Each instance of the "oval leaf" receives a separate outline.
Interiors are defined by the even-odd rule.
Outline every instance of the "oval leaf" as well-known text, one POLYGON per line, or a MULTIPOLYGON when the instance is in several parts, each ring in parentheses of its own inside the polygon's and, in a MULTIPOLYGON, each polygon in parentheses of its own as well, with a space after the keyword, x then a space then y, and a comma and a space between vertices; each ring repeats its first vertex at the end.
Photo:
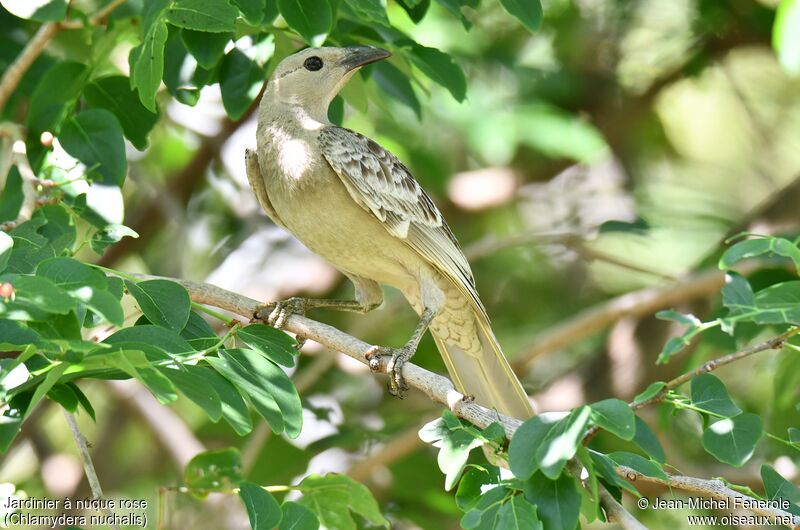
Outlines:
POLYGON ((122 128, 118 120, 109 111, 102 109, 88 109, 68 119, 62 129, 59 139, 64 150, 83 163, 87 169, 87 173, 105 184, 121 187, 124 182, 127 171, 127 162, 122 128))

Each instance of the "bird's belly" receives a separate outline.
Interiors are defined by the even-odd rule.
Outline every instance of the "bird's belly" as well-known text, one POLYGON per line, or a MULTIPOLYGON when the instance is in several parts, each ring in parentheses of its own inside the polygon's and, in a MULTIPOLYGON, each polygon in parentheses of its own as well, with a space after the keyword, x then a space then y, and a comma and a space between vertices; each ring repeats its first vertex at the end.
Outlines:
POLYGON ((276 190, 269 195, 282 222, 291 233, 307 247, 344 272, 376 281, 391 286, 402 288, 414 281, 416 273, 403 265, 421 262, 418 256, 410 256, 411 250, 405 243, 388 233, 377 218, 354 202, 341 182, 337 181, 317 183, 296 191, 276 190))

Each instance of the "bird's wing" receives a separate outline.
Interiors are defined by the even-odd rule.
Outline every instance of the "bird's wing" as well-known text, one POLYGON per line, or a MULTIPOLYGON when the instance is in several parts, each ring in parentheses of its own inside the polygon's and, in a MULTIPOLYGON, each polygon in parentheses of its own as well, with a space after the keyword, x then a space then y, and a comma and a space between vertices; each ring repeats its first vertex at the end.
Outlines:
POLYGON ((453 280, 487 320, 485 311, 478 297, 470 267, 452 232, 431 199, 416 181, 408 170, 395 156, 372 140, 349 129, 333 126, 328 126, 322 129, 318 138, 320 149, 327 162, 341 179, 351 196, 361 207, 375 215, 392 235, 402 240, 445 275, 453 280))

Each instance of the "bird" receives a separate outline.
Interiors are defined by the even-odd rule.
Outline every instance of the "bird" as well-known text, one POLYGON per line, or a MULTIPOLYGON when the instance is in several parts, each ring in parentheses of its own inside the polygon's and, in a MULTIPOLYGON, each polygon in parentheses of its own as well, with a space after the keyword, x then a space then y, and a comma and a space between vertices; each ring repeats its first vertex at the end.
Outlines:
POLYGON ((361 67, 392 56, 387 50, 370 46, 306 48, 281 60, 268 80, 257 113, 256 149, 245 150, 246 173, 260 205, 275 224, 282 227, 348 277, 355 287, 355 300, 308 299, 296 297, 266 305, 255 316, 280 328, 289 316, 320 308, 367 313, 383 303, 383 284, 399 289, 421 319, 409 339, 402 347, 374 346, 364 353, 373 369, 380 366, 379 359, 386 357, 390 394, 402 396, 408 388, 402 375, 402 367, 414 354, 424 333, 429 329, 457 390, 481 405, 523 420, 534 414, 531 402, 500 348, 478 294, 471 269, 455 237, 436 205, 399 159, 375 141, 355 131, 330 123, 327 110, 334 97, 361 67))

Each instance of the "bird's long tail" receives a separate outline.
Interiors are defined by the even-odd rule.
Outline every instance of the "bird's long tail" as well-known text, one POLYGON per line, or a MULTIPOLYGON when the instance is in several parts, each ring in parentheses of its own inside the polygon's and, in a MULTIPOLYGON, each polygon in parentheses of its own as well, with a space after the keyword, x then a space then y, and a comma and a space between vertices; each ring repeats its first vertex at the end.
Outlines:
POLYGON ((476 313, 476 332, 479 336, 482 351, 474 353, 465 351, 457 346, 440 338, 431 329, 436 344, 444 360, 449 373, 457 389, 463 394, 475 397, 477 403, 488 408, 492 408, 505 415, 524 420, 534 415, 534 410, 521 384, 501 350, 488 322, 476 313))

